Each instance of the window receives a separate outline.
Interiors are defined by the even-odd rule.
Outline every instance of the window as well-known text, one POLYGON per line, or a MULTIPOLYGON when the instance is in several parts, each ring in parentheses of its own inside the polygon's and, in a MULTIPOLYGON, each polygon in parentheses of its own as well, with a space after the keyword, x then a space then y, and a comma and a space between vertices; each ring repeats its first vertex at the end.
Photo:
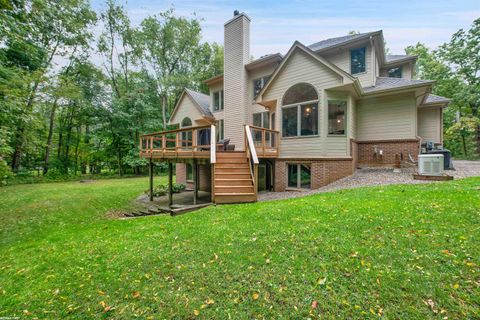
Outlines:
MULTIPOLYGON (((191 147, 192 145, 192 133, 191 131, 187 131, 185 132, 181 132, 181 146, 184 147, 191 147)), ((192 126, 192 122, 190 118, 186 117, 182 120, 181 125, 181 127, 184 128, 190 127, 192 126)))
POLYGON ((217 111, 225 109, 224 108, 224 100, 223 102, 224 96, 224 91, 222 90, 213 93, 213 111, 217 111))
POLYGON ((311 188, 311 170, 309 164, 288 164, 288 188, 300 188, 307 189, 311 188))
POLYGON ((186 165, 186 180, 189 181, 193 181, 193 165, 189 163, 187 164, 186 165))
POLYGON ((346 120, 345 118, 347 105, 347 101, 337 100, 328 100, 328 135, 345 135, 345 124, 346 120))
POLYGON ((269 112, 260 112, 258 113, 254 113, 253 116, 253 125, 258 127, 269 128, 269 112))
POLYGON ((307 136, 318 135, 318 96, 313 86, 305 83, 301 83, 293 86, 285 93, 283 100, 282 117, 282 136, 284 137, 307 136))
POLYGON ((396 68, 392 68, 387 71, 388 75, 388 77, 397 78, 402 78, 402 67, 394 67, 396 68))
POLYGON ((216 121, 216 136, 217 142, 224 139, 224 120, 222 119, 216 121))
POLYGON ((353 49, 350 51, 351 55, 351 74, 356 74, 361 73, 366 71, 366 47, 361 47, 363 48, 353 49))
POLYGON ((253 97, 256 97, 258 94, 263 88, 268 81, 270 77, 270 75, 266 76, 253 80, 253 97))

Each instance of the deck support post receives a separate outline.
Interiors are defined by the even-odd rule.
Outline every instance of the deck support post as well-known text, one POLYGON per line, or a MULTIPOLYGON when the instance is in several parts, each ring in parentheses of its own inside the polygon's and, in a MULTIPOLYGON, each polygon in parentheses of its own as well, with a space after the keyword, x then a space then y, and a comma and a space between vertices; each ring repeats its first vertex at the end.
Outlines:
POLYGON ((169 186, 168 195, 169 205, 170 207, 173 203, 173 164, 170 160, 168 163, 168 172, 169 186))
POLYGON ((198 180, 199 182, 198 175, 198 166, 196 158, 195 160, 194 158, 192 167, 193 171, 193 181, 194 185, 193 204, 195 205, 197 204, 198 196, 198 180))
POLYGON ((153 166, 153 162, 151 158, 150 157, 149 164, 149 200, 152 201, 153 201, 153 166))

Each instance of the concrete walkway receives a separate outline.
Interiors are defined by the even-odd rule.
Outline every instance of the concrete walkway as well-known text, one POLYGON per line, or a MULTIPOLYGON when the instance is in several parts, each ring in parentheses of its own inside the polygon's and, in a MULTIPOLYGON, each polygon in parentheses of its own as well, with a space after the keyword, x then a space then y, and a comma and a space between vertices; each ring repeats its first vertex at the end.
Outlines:
MULTIPOLYGON (((374 186, 394 184, 412 184, 431 183, 430 181, 414 180, 412 174, 417 170, 416 166, 411 168, 403 168, 401 173, 394 173, 393 169, 385 168, 370 168, 358 169, 353 175, 336 181, 328 185, 318 189, 305 191, 268 192, 259 194, 258 201, 266 201, 302 197, 307 195, 333 191, 343 189, 348 189, 369 186, 374 186)), ((447 175, 452 175, 456 179, 476 176, 480 176, 480 161, 475 161, 457 160, 453 162, 455 170, 446 171, 447 175)))

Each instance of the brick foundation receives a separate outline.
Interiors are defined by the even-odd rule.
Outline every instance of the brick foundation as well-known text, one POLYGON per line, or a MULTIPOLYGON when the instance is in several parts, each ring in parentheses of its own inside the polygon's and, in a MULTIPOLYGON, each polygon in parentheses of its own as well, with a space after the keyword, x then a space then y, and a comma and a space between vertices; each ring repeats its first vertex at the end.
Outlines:
POLYGON ((404 161, 408 161, 408 156, 410 153, 415 160, 418 158, 419 148, 419 140, 411 139, 409 140, 395 140, 373 141, 356 141, 358 148, 358 166, 393 166, 395 162, 395 154, 401 154, 404 161), (375 155, 375 145, 378 151, 383 149, 383 156, 375 155))
POLYGON ((275 160, 275 168, 274 191, 279 192, 285 191, 287 187, 287 164, 310 164, 311 172, 311 188, 316 189, 339 179, 350 175, 354 172, 353 159, 337 159, 305 160, 306 159, 298 160, 293 159, 283 160, 275 160))
MULTIPOLYGON (((199 165, 199 190, 204 191, 211 192, 211 168, 209 164, 204 165, 199 165)), ((187 181, 186 178, 187 172, 185 163, 176 163, 176 183, 181 184, 185 184, 188 189, 193 189, 193 181, 187 181)))

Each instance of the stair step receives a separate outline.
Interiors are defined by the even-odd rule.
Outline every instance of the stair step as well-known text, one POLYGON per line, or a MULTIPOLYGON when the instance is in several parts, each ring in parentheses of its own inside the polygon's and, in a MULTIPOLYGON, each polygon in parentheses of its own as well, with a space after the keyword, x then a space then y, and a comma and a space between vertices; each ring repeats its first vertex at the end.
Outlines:
POLYGON ((257 199, 255 194, 253 193, 241 193, 243 194, 235 193, 216 193, 215 198, 215 202, 218 204, 236 203, 255 202, 257 199))
POLYGON ((253 183, 251 178, 244 179, 234 178, 225 179, 223 178, 218 179, 220 178, 215 177, 215 186, 253 186, 253 183))
POLYGON ((215 172, 215 179, 247 179, 251 180, 251 176, 250 172, 223 172, 221 173, 215 172))
POLYGON ((246 153, 244 152, 217 152, 216 154, 217 158, 241 158, 246 159, 246 153))
POLYGON ((235 164, 240 163, 244 164, 243 163, 248 165, 247 158, 243 157, 236 157, 232 158, 228 157, 226 158, 217 158, 217 165, 220 164, 230 164, 234 163, 235 164))
POLYGON ((239 185, 233 186, 220 186, 216 185, 215 188, 215 195, 223 193, 234 193, 241 194, 250 193, 254 193, 254 187, 253 185, 247 186, 237 186, 239 185))

